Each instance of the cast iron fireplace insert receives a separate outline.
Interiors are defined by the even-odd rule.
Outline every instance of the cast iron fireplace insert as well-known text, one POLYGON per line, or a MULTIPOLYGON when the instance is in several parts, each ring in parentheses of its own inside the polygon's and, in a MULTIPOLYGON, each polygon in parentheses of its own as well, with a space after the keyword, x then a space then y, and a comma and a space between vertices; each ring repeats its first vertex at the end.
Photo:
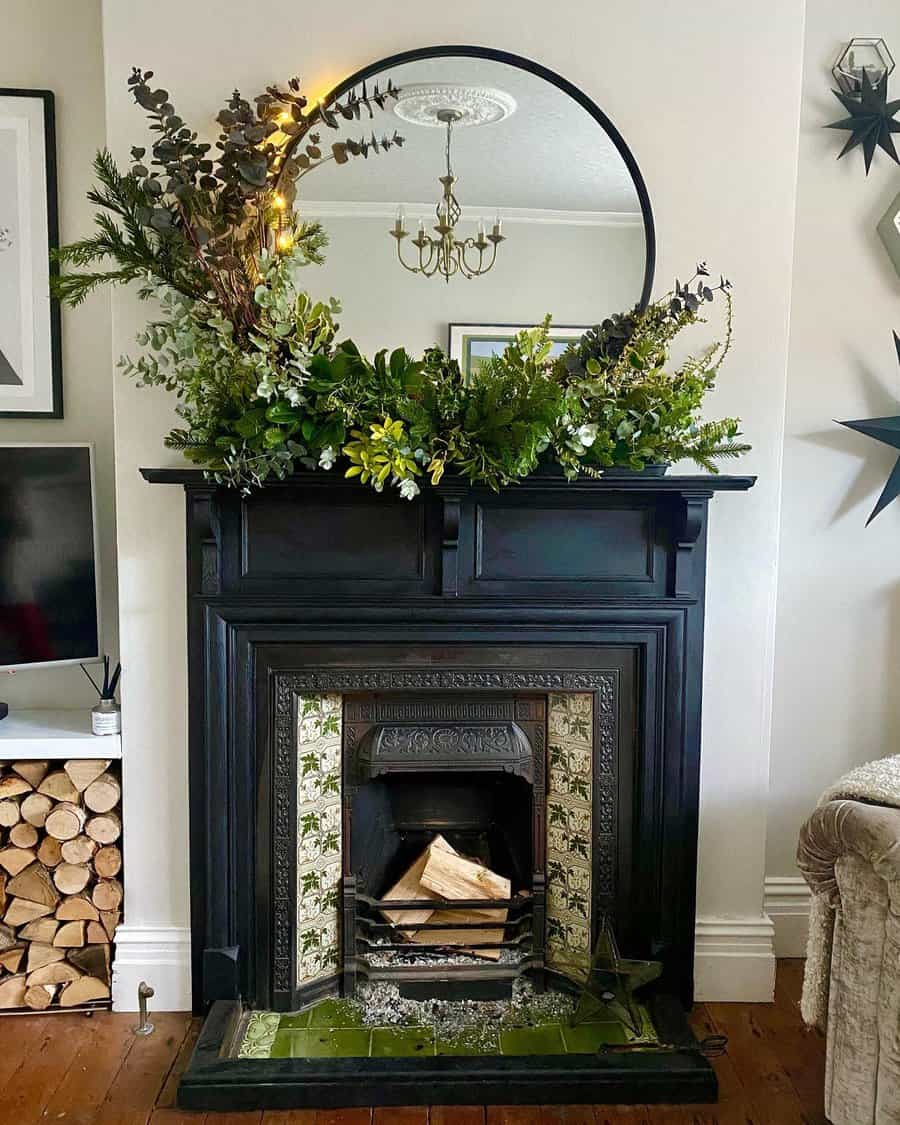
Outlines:
MULTIPOLYGON (((486 999, 510 996, 513 979, 528 969, 543 989, 546 850, 545 756, 547 707, 545 697, 521 695, 481 697, 455 693, 448 696, 384 695, 345 696, 343 708, 343 878, 342 989, 344 996, 355 996, 357 976, 396 983, 402 996, 486 999), (515 957, 504 963, 440 963, 439 954, 453 950, 439 941, 448 924, 430 920, 416 927, 415 936, 385 920, 382 912, 398 905, 379 900, 439 834, 464 856, 474 857, 511 881, 511 896, 496 904, 509 915, 494 937, 483 933, 486 924, 459 919, 452 928, 475 931, 469 948, 501 957, 504 950, 515 957), (402 964, 383 964, 385 954, 403 954, 402 964)), ((445 916, 471 908, 471 901, 441 902, 445 916)), ((430 906, 428 901, 409 899, 403 907, 430 906)))
MULTIPOLYGON (((209 1013, 178 1099, 188 1109, 472 1102, 701 1101, 715 1098, 715 1076, 690 1035, 683 1015, 693 1001, 693 955, 707 506, 716 491, 746 491, 754 478, 687 476, 566 481, 538 475, 499 495, 447 478, 411 503, 373 494, 327 474, 301 474, 243 497, 211 485, 198 470, 146 470, 148 480, 185 485, 187 509, 192 950, 196 1011, 209 1013), (237 1016, 248 1007, 286 1011, 296 1004, 296 833, 298 700, 326 692, 348 699, 373 693, 384 698, 592 694, 596 761, 614 762, 613 819, 595 822, 592 895, 597 910, 610 889, 620 947, 628 955, 662 960, 664 971, 651 999, 654 1022, 671 1050, 622 1055, 483 1059, 234 1059, 223 1056, 237 1016)), ((342 987, 338 971, 326 988, 342 987)))

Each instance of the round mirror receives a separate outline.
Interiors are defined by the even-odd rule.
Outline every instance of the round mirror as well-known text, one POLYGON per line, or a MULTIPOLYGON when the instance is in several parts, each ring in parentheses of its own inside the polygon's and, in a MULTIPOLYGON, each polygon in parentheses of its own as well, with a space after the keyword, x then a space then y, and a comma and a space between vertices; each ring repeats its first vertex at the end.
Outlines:
POLYGON ((414 355, 437 343, 472 371, 480 357, 503 347, 519 326, 539 324, 549 313, 556 348, 609 315, 648 300, 653 273, 654 237, 649 197, 633 156, 611 123, 589 98, 558 76, 523 58, 479 48, 437 47, 394 56, 351 76, 323 104, 347 103, 364 88, 370 103, 377 87, 379 104, 340 122, 341 134, 367 142, 365 153, 329 162, 298 181, 295 208, 301 218, 320 221, 329 237, 322 268, 312 267, 307 283, 314 296, 336 295, 342 304, 341 336, 350 336, 366 354, 402 345, 414 355))

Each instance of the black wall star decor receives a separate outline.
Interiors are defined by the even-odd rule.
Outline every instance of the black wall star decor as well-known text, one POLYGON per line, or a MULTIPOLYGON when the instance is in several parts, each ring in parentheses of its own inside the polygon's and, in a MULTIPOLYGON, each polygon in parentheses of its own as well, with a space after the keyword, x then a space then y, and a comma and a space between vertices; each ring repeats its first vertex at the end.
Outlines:
POLYGON ((850 115, 838 121, 828 124, 826 128, 848 130, 851 134, 838 156, 838 160, 858 145, 863 145, 866 174, 868 174, 876 147, 880 147, 896 162, 900 162, 891 134, 900 132, 900 122, 892 120, 900 107, 900 100, 887 101, 887 76, 874 86, 866 69, 862 70, 860 94, 847 94, 837 90, 832 91, 850 115))
MULTIPOLYGON (((891 417, 885 417, 862 420, 843 421, 839 423, 900 450, 900 415, 891 417)), ((872 512, 866 522, 866 526, 893 500, 900 494, 900 456, 897 461, 872 512)), ((900 362, 900 337, 894 332, 894 339, 898 360, 900 362)))

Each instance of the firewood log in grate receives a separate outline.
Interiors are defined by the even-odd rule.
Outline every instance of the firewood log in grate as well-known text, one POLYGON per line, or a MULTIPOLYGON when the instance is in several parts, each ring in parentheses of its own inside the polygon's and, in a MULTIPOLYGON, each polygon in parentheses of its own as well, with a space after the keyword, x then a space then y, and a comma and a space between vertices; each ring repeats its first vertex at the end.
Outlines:
POLYGON ((496 923, 506 923, 508 913, 507 908, 490 908, 490 901, 511 899, 511 881, 477 861, 461 855, 442 836, 437 835, 400 879, 383 897, 382 901, 435 900, 435 907, 409 908, 381 911, 384 917, 398 927, 403 927, 402 939, 416 944, 460 947, 460 951, 488 960, 500 960, 501 948, 472 948, 473 944, 500 943, 504 940, 504 928, 496 923), (446 902, 478 900, 485 899, 485 907, 447 908, 446 902), (482 929, 459 929, 459 923, 495 923, 482 929), (447 924, 445 929, 415 929, 411 927, 426 925, 447 924))

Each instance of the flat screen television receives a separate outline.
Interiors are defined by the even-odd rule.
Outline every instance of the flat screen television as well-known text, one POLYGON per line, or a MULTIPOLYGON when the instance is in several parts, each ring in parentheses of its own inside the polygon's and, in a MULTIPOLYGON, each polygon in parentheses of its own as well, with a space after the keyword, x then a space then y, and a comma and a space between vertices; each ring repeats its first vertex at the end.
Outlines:
POLYGON ((88 444, 0 444, 0 670, 93 661, 101 654, 93 452, 88 444))

